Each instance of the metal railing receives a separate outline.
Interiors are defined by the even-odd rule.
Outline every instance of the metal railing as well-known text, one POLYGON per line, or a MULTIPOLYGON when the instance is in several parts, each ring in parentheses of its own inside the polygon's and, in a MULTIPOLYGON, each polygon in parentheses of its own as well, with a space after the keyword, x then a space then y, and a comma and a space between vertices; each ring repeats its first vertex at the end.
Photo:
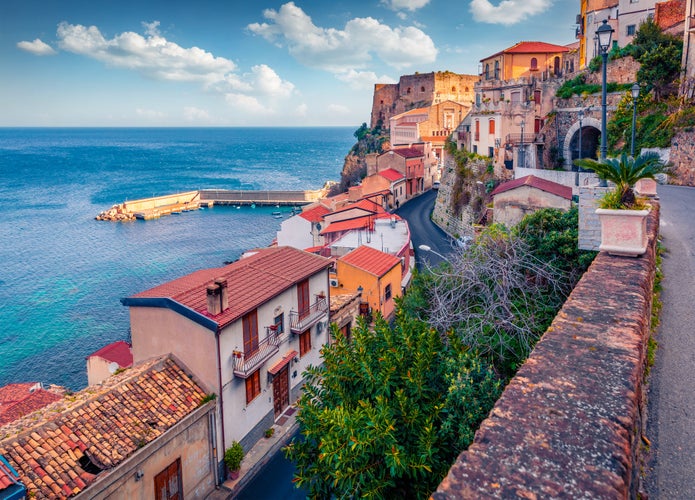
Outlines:
POLYGON ((293 333, 302 333, 317 323, 328 313, 329 307, 327 299, 324 297, 318 297, 314 303, 307 309, 303 311, 290 311, 290 328, 293 333))
POLYGON ((233 372, 235 376, 245 379, 256 370, 272 356, 279 351, 279 346, 288 336, 278 331, 273 327, 266 327, 266 335, 264 339, 260 340, 257 347, 252 351, 247 353, 243 351, 234 351, 232 355, 234 360, 234 367, 233 372))

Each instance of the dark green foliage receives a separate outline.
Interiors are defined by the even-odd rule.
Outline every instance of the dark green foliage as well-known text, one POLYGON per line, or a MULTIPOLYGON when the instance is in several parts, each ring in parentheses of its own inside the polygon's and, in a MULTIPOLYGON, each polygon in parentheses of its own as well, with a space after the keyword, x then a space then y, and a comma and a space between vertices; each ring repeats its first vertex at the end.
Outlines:
MULTIPOLYGON (((556 97, 566 99, 576 95, 600 93, 602 89, 601 84, 589 84, 585 83, 585 74, 582 73, 576 77, 563 83, 556 92, 556 97)), ((621 84, 613 82, 609 82, 607 85, 607 92, 614 92, 628 89, 631 84, 621 84)))
POLYGON ((593 260, 597 252, 580 250, 577 243, 578 239, 578 210, 576 206, 568 211, 550 208, 539 210, 532 214, 528 215, 513 229, 514 233, 526 241, 533 255, 543 262, 557 269, 568 277, 570 290, 576 284, 593 260))
POLYGON ((639 59, 641 66, 637 73, 637 81, 645 83, 647 91, 653 90, 655 100, 659 102, 664 94, 669 93, 673 93, 678 89, 677 80, 679 76, 682 53, 682 43, 671 43, 658 46, 644 53, 639 59))
POLYGON ((296 483, 308 489, 312 498, 427 498, 440 482, 459 453, 470 444, 474 431, 490 410, 501 391, 501 385, 491 369, 461 346, 444 341, 438 333, 424 324, 399 313, 394 328, 378 316, 372 331, 362 320, 348 342, 335 328, 336 343, 323 348, 323 367, 309 367, 305 373, 307 382, 299 406, 298 418, 303 439, 295 439, 285 450, 286 455, 297 464, 296 483))

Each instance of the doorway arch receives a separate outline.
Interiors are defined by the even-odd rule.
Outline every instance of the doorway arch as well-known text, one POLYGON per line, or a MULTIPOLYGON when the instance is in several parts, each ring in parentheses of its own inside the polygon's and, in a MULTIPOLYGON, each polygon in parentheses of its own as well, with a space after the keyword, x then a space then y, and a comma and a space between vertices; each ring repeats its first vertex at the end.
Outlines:
MULTIPOLYGON (((596 153, 600 145, 600 130, 601 124, 599 120, 589 117, 585 117, 582 121, 582 142, 581 146, 582 152, 581 158, 590 158, 597 159, 598 157, 596 153)), ((579 122, 577 119, 568 130, 563 145, 563 156, 565 160, 564 166, 566 170, 573 170, 573 160, 579 157, 579 122)))

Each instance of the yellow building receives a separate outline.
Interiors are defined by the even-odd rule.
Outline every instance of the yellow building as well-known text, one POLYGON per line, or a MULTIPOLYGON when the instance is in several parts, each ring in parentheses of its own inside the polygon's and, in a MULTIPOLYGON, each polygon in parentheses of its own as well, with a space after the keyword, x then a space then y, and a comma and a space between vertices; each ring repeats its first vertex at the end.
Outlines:
POLYGON ((361 246, 336 260, 335 274, 331 276, 331 295, 339 293, 356 292, 361 291, 362 303, 368 305, 372 313, 380 312, 385 318, 389 318, 393 315, 395 308, 395 298, 401 296, 402 264, 399 258, 367 246, 361 246))

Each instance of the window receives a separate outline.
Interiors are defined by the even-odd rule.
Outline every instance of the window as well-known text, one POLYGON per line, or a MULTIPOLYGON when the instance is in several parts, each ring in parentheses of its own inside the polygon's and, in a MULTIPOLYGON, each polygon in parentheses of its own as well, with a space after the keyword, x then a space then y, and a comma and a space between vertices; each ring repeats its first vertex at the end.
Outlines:
POLYGON ((486 62, 485 69, 485 78, 486 80, 489 79, 490 69, 489 63, 488 65, 486 62))
POLYGON ((533 98, 536 105, 540 105, 541 103, 541 91, 539 90, 534 90, 533 98))
POLYGON ((488 150, 489 148, 488 154, 489 158, 493 158, 494 156, 494 147, 489 147, 488 150))
POLYGON ((299 315, 300 319, 304 319, 309 313, 310 306, 309 289, 309 283, 307 279, 297 284, 298 302, 298 307, 299 315))
POLYGON ((306 331, 299 335, 300 349, 300 356, 303 356, 308 353, 311 349, 311 341, 310 330, 306 331))
POLYGON ((632 25, 627 25, 626 30, 626 35, 629 36, 634 36, 636 31, 636 27, 633 23, 632 25))
POLYGON ((477 154, 478 150, 477 145, 473 145, 473 152, 477 154))
POLYGON ((537 70, 538 68, 538 63, 537 58, 533 57, 535 58, 531 58, 530 65, 530 70, 533 71, 537 70))
POLYGON ((477 119, 475 122, 475 135, 474 140, 477 141, 479 140, 480 132, 480 123, 477 119))
POLYGON ((276 332, 278 335, 284 333, 284 313, 282 313, 277 316, 275 316, 274 320, 274 324, 277 328, 276 327, 276 332))
POLYGON ((423 94, 425 91, 425 87, 423 86, 422 85, 420 90, 423 94))
POLYGON ((495 79, 499 79, 500 77, 500 72, 499 61, 495 61, 494 70, 494 77, 495 79))
POLYGON ((248 404, 261 394, 260 375, 260 370, 257 370, 247 378, 245 382, 246 386, 246 403, 248 404))
POLYGON ((179 500, 183 499, 183 494, 181 482, 181 464, 180 457, 164 470, 155 476, 154 482, 155 486, 155 500, 179 500))
POLYGON ((257 311, 255 310, 242 317, 243 336, 244 346, 244 354, 247 356, 253 353, 257 350, 259 345, 258 330, 257 311))
POLYGON ((384 294, 384 300, 385 302, 389 300, 391 298, 392 294, 391 284, 387 284, 385 287, 384 294))
POLYGON ((489 134, 495 134, 495 121, 494 119, 490 119, 489 122, 489 134))

